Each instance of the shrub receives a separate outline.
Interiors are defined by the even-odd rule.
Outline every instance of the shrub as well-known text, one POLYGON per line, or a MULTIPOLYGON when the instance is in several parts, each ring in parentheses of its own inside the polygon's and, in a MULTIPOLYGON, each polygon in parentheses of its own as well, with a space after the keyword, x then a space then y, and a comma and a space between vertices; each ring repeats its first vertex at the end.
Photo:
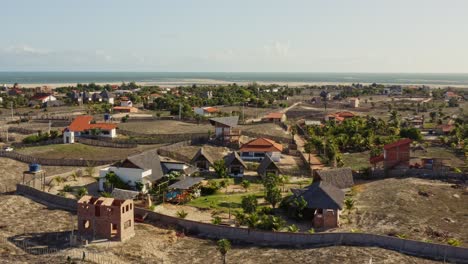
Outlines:
POLYGON ((218 225, 221 224, 222 221, 221 218, 222 217, 216 216, 212 219, 212 224, 218 225))
POLYGON ((129 186, 118 177, 115 173, 111 171, 106 174, 105 177, 107 183, 112 185, 112 187, 122 189, 129 189, 129 186))
POLYGON ((287 227, 288 232, 292 232, 296 233, 300 230, 299 229, 296 225, 293 224, 287 227))
POLYGON ((110 198, 112 197, 111 193, 107 192, 102 192, 101 195, 101 197, 105 197, 110 198))
POLYGON ((239 211, 235 211, 234 213, 235 221, 236 226, 246 225, 247 221, 246 222, 247 217, 246 214, 243 213, 239 211))
POLYGON ((273 214, 273 209, 270 207, 261 207, 259 211, 260 214, 269 215, 273 214))
POLYGON ((155 209, 155 205, 154 204, 152 205, 148 208, 152 211, 156 210, 155 209))
POLYGON ((177 211, 177 213, 176 213, 179 218, 185 219, 188 214, 188 213, 183 210, 179 210, 181 211, 177 211))
POLYGON ((82 188, 79 188, 77 192, 77 196, 80 198, 83 196, 88 194, 88 190, 84 187, 80 187, 82 188))
POLYGON ((241 186, 247 191, 251 184, 250 181, 246 180, 244 180, 241 182, 241 186))
POLYGON ((201 187, 201 194, 204 196, 215 194, 220 188, 219 184, 215 181, 209 181, 207 185, 201 187))
POLYGON ((310 228, 308 231, 309 234, 314 234, 315 233, 315 229, 314 228, 310 228))
POLYGON ((63 191, 66 192, 71 192, 72 190, 71 186, 70 185, 66 185, 63 187, 63 191))
POLYGON ((259 219, 259 220, 256 226, 258 228, 264 230, 278 231, 282 229, 285 226, 286 222, 285 220, 278 216, 266 215, 262 215, 259 219))
POLYGON ((454 238, 450 238, 452 239, 448 239, 447 243, 452 246, 460 246, 461 244, 462 243, 458 240, 454 238))

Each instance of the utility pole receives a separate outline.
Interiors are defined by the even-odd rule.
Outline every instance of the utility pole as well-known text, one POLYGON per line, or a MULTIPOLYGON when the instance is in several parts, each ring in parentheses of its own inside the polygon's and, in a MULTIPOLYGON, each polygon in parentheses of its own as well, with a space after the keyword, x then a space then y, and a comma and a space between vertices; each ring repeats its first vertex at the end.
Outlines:
POLYGON ((51 132, 51 120, 49 120, 48 131, 49 136, 51 132))
POLYGON ((179 103, 179 120, 181 120, 181 115, 182 105, 183 104, 179 103))

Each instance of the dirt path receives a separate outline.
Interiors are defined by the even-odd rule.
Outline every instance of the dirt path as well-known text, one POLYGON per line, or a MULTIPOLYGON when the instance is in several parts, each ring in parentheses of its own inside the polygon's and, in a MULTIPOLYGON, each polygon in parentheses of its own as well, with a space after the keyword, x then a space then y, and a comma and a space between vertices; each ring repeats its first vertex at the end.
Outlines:
MULTIPOLYGON (((325 167, 325 165, 321 163, 321 162, 317 156, 316 155, 316 154, 311 153, 310 156, 310 165, 311 171, 315 170, 316 169, 321 169, 325 167)), ((309 154, 305 153, 304 154, 304 149, 305 141, 302 137, 296 134, 294 137, 296 143, 299 151, 304 155, 307 160, 309 160, 309 154)))

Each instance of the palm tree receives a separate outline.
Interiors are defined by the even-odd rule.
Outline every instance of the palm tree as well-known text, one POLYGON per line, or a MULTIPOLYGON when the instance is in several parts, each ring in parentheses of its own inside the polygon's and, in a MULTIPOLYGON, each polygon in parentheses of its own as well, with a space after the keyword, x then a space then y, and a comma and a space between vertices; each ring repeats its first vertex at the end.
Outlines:
POLYGON ((350 212, 354 207, 355 201, 353 199, 349 198, 348 198, 346 199, 345 200, 345 206, 348 211, 348 216, 350 213, 350 212))
POLYGON ((231 248, 231 244, 229 240, 225 239, 222 239, 217 241, 217 248, 220 253, 221 253, 222 257, 223 264, 226 264, 226 257, 227 253, 231 248))

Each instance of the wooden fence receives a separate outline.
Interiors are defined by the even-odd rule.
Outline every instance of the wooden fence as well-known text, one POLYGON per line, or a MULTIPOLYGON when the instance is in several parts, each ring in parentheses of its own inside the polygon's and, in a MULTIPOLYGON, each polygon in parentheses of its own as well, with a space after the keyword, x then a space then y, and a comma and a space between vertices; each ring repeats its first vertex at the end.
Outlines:
POLYGON ((57 138, 43 141, 41 141, 33 143, 23 143, 15 142, 17 143, 12 143, 12 147, 13 146, 17 148, 26 147, 30 147, 48 145, 57 144, 61 144, 63 143, 63 139, 60 137, 57 138))
POLYGON ((75 141, 82 144, 93 146, 105 147, 116 148, 136 148, 138 145, 134 142, 123 142, 125 141, 118 142, 102 140, 93 139, 80 137, 76 137, 78 138, 75 138, 75 141))
POLYGON ((133 137, 129 139, 114 139, 111 141, 118 143, 127 144, 125 143, 146 144, 158 144, 171 143, 175 143, 188 140, 195 141, 202 143, 208 141, 209 137, 208 133, 195 133, 175 134, 177 133, 171 134, 145 134, 123 130, 118 129, 118 133, 133 137))
POLYGON ((8 130, 8 132, 13 133, 17 133, 26 135, 35 134, 39 132, 37 131, 43 131, 40 129, 35 129, 37 130, 25 128, 19 127, 9 127, 8 130))
POLYGON ((6 151, 0 150, 0 157, 10 158, 21 162, 28 163, 37 163, 42 165, 51 166, 73 166, 77 167, 98 166, 102 165, 111 164, 116 162, 119 160, 96 160, 74 159, 49 159, 36 157, 18 153, 13 151, 6 151))

